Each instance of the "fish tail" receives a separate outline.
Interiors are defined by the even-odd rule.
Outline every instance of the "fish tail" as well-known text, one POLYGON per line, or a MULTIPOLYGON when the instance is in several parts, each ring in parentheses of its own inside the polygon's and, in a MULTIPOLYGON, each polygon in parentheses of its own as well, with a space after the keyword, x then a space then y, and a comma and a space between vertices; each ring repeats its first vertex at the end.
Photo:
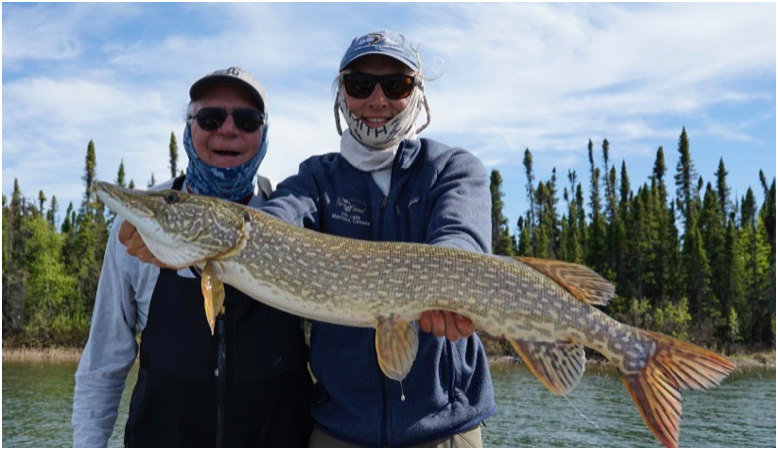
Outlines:
POLYGON ((716 386, 731 372, 735 369, 735 365, 727 359, 715 353, 692 344, 658 333, 640 330, 638 331, 655 341, 657 345, 656 351, 649 358, 645 367, 635 374, 622 374, 621 378, 631 395, 640 413, 648 427, 666 447, 677 447, 682 410, 681 389, 707 390, 716 386))

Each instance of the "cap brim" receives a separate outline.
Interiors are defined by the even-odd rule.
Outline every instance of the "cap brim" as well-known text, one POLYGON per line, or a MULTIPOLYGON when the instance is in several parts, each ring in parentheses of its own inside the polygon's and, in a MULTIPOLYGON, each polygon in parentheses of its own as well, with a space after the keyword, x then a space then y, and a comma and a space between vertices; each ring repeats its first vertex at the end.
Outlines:
POLYGON ((346 62, 341 64, 340 71, 344 70, 347 67, 355 61, 365 56, 370 55, 380 55, 389 57, 398 61, 402 63, 414 71, 418 71, 419 68, 416 62, 409 60, 398 55, 396 55, 382 51, 369 51, 367 52, 361 53, 353 57, 346 62))

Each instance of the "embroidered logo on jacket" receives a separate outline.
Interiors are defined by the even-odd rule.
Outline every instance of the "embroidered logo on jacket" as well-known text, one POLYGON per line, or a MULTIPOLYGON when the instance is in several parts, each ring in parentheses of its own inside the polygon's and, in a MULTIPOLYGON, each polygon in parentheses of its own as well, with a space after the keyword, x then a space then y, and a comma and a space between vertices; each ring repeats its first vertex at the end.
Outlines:
POLYGON ((365 213, 367 210, 367 204, 359 200, 350 199, 346 199, 339 197, 335 205, 335 210, 331 215, 331 219, 363 226, 370 226, 370 222, 368 221, 365 213))

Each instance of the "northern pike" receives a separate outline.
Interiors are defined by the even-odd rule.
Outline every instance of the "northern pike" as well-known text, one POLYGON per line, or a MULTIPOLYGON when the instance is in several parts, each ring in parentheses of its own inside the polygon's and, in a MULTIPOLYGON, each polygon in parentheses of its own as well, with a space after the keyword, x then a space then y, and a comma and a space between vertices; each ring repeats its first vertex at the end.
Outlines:
POLYGON ((135 226, 152 254, 165 264, 176 267, 195 266, 202 270, 202 283, 209 322, 220 312, 224 282, 279 310, 310 319, 348 326, 375 328, 377 361, 387 377, 401 382, 412 368, 418 345, 418 331, 414 323, 425 310, 449 310, 470 318, 477 328, 495 336, 505 336, 542 384, 559 396, 570 392, 582 378, 585 366, 584 346, 598 351, 614 365, 649 429, 667 447, 677 447, 682 410, 681 389, 709 389, 719 384, 736 366, 721 355, 671 337, 621 324, 593 306, 606 304, 615 295, 613 286, 589 268, 569 263, 529 258, 509 258, 423 244, 367 241, 338 237, 297 227, 257 210, 236 203, 171 190, 143 192, 94 181, 95 193, 108 207, 135 226))

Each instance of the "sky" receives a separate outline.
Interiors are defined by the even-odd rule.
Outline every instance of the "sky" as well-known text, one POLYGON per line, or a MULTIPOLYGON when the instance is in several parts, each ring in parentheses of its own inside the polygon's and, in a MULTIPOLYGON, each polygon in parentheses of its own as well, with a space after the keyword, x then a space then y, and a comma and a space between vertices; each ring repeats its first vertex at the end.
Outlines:
POLYGON ((216 69, 237 65, 253 73, 268 89, 269 151, 259 171, 275 184, 296 173, 299 163, 312 155, 339 151, 339 137, 334 124, 332 84, 341 58, 353 38, 380 29, 398 30, 419 46, 433 122, 421 135, 473 152, 489 170, 498 169, 503 177, 504 211, 514 233, 518 217, 528 210, 522 162, 525 148, 532 151, 536 181, 548 180, 556 167, 560 197, 559 211, 565 210, 561 189, 568 186, 567 171, 575 171, 588 199, 589 171, 587 143, 593 141, 596 163, 602 168, 601 141, 610 141, 610 160, 618 172, 625 161, 633 191, 649 179, 658 146, 664 149, 671 193, 681 131, 685 126, 695 167, 706 183, 713 180, 719 161, 723 157, 733 195, 741 198, 750 186, 763 199, 758 173, 763 170, 770 184, 776 174, 776 7, 775 3, 543 4, 406 3, 226 4, 198 3, 86 3, 2 4, 2 193, 9 197, 16 178, 25 197, 37 198, 39 190, 58 199, 60 221, 69 202, 79 207, 85 188, 82 180, 88 142, 94 140, 98 179, 115 181, 120 161, 137 186, 145 186, 153 174, 158 183, 169 178, 168 145, 172 131, 179 142, 179 169, 188 163, 181 141, 189 88, 195 80, 216 69))

